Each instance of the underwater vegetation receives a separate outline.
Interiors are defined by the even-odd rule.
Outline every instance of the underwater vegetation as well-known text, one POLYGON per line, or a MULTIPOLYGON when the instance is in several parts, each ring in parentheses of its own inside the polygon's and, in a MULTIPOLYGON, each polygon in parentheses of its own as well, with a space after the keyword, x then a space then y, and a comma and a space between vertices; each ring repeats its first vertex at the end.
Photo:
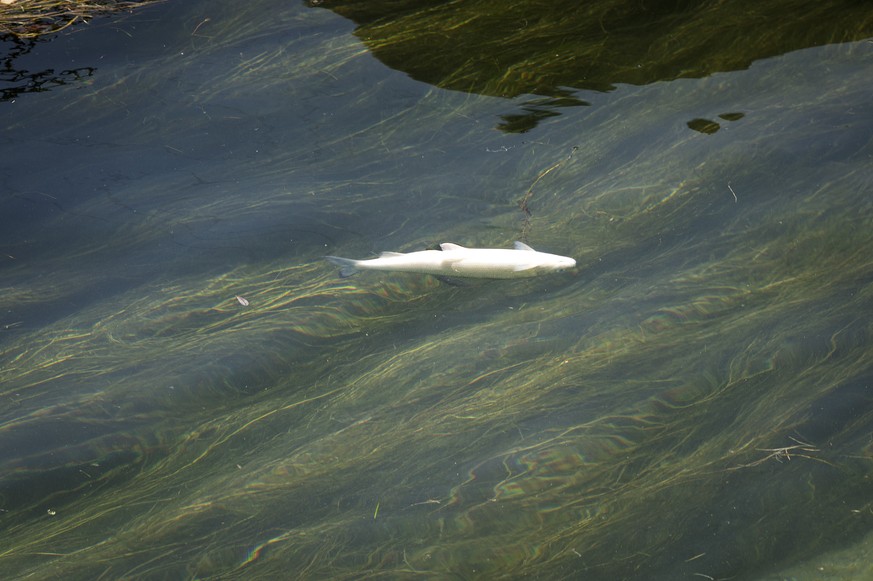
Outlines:
MULTIPOLYGON (((159 12, 130 16, 116 40, 138 56, 103 63, 91 83, 30 95, 2 118, 6 164, 0 216, 0 565, 5 578, 342 579, 762 579, 840 551, 846 579, 863 574, 873 520, 873 315, 873 115, 871 42, 805 43, 802 50, 748 49, 737 39, 735 63, 685 75, 667 58, 662 73, 633 80, 607 60, 597 83, 585 87, 542 73, 587 107, 567 107, 519 132, 495 130, 509 110, 523 108, 537 89, 494 74, 469 91, 398 72, 362 32, 425 18, 416 8, 392 18, 344 14, 357 6, 323 3, 355 21, 300 3, 168 3, 159 12), (577 272, 451 287, 425 275, 373 272, 342 280, 322 256, 421 250, 442 242, 499 248, 518 240, 577 260, 577 272)), ((617 2, 606 20, 575 14, 569 24, 583 31, 644 18, 617 2)), ((537 69, 542 35, 519 35, 509 43, 537 69)), ((679 4, 664 23, 706 22, 715 16, 679 4)), ((447 27, 435 2, 434 29, 461 30, 473 16, 447 27)), ((466 35, 470 59, 481 57, 480 35, 466 35)), ((538 3, 508 5, 505 17, 531 12, 538 3)))

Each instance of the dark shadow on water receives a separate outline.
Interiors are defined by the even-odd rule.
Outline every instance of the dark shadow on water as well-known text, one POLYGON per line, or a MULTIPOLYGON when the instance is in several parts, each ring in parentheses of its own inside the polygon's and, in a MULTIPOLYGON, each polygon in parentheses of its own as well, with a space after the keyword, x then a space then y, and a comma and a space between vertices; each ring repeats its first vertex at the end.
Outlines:
MULTIPOLYGON (((331 10, 357 23, 356 34, 380 61, 416 79, 441 88, 508 98, 530 93, 559 99, 569 87, 587 91, 608 92, 619 84, 642 85, 681 78, 699 78, 722 72, 747 69, 753 62, 810 47, 863 39, 873 35, 873 18, 868 4, 849 0, 734 2, 673 0, 669 2, 629 2, 622 0, 600 0, 586 3, 478 0, 460 3, 443 0, 410 0, 361 2, 352 0, 309 0, 307 5, 331 10)), ((537 112, 507 113, 497 128, 509 132, 526 132, 546 116, 560 114, 560 104, 538 106, 537 112)))

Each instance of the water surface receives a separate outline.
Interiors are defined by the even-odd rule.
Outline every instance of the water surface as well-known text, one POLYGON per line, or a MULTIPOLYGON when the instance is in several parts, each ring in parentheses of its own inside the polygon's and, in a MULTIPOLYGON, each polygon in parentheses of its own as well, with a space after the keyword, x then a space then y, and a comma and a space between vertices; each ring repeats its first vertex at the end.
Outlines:
POLYGON ((791 46, 695 73, 562 86, 561 92, 462 90, 387 67, 358 24, 322 7, 266 1, 169 3, 74 30, 15 59, 26 70, 93 68, 92 73, 44 92, 21 92, 1 103, 3 153, 0 202, 0 567, 8 578, 311 578, 391 578, 780 579, 828 564, 835 578, 864 578, 871 525, 871 312, 873 308, 873 90, 873 42, 843 37, 791 46), (516 240, 578 259, 578 273, 452 287, 425 276, 373 273, 342 280, 322 255, 365 257, 382 250, 411 251, 450 241, 469 246, 508 247, 516 240))

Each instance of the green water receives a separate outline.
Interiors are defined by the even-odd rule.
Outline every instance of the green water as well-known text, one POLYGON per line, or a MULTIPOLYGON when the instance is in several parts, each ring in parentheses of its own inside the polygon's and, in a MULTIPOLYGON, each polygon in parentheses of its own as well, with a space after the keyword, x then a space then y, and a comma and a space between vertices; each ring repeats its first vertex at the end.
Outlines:
MULTIPOLYGON (((687 75, 670 49, 649 54, 669 71, 628 78, 604 59, 596 84, 571 76, 516 90, 467 89, 393 68, 365 29, 320 6, 267 2, 170 3, 73 33, 46 46, 99 63, 90 80, 2 103, 3 190, 0 206, 0 564, 4 578, 621 579, 865 579, 873 520, 872 316, 873 312, 873 43, 860 36, 867 21, 856 13, 852 33, 774 47, 756 45, 757 32, 722 49, 722 59, 687 75), (469 246, 508 247, 520 237, 539 250, 576 257, 578 273, 450 287, 426 276, 370 273, 342 280, 322 255, 363 257, 382 250, 411 251, 450 241, 469 246)), ((678 6, 665 23, 701 22, 697 11, 678 6)), ((535 55, 538 38, 519 34, 511 51, 535 55)), ((499 82, 476 69, 457 69, 459 78, 499 82)), ((805 40, 806 19, 780 37, 805 40)), ((780 8, 774 2, 749 18, 756 23, 780 8)), ((567 21, 582 31, 594 26, 579 15, 567 21)))

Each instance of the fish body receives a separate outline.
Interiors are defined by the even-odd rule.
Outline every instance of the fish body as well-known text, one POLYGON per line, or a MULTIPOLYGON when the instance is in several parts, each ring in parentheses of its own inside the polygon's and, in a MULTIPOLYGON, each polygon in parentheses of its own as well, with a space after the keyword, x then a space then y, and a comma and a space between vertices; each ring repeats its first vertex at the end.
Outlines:
POLYGON ((506 279, 531 277, 551 272, 558 272, 575 267, 576 263, 573 258, 537 251, 522 242, 515 242, 514 249, 491 249, 467 248, 451 243, 440 244, 441 250, 427 250, 408 253, 384 252, 377 259, 357 260, 326 255, 326 259, 341 267, 340 276, 347 277, 363 270, 371 270, 405 272, 427 274, 443 277, 456 277, 506 279))

